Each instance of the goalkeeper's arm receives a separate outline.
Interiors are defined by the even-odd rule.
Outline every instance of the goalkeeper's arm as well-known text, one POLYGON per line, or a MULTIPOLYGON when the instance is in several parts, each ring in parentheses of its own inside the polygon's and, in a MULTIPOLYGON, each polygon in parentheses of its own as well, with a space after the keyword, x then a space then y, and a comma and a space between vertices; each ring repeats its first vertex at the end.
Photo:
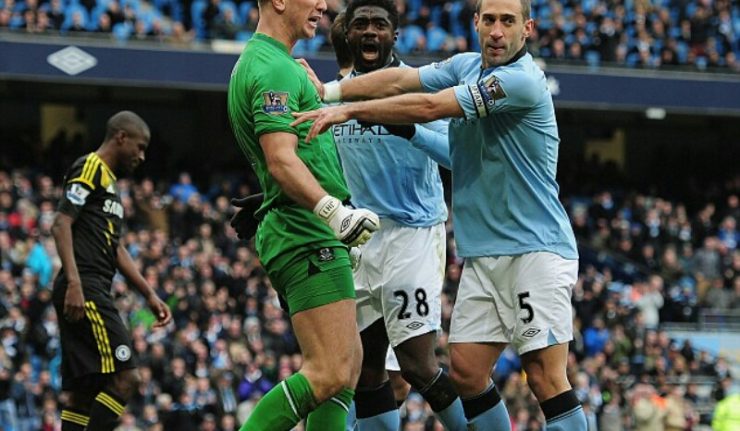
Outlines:
POLYGON ((354 209, 346 207, 336 198, 329 195, 321 186, 316 179, 296 153, 298 138, 293 133, 277 132, 260 136, 260 144, 263 150, 269 172, 288 196, 303 207, 311 210, 334 231, 337 238, 349 246, 354 246, 366 242, 374 231, 379 228, 379 221, 377 215, 366 209, 354 209))

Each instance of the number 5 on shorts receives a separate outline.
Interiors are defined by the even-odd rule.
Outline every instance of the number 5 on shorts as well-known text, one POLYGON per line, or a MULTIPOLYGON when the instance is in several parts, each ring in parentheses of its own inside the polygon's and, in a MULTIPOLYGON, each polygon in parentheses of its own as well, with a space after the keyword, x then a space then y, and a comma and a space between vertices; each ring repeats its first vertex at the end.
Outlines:
POLYGON ((527 310, 527 316, 522 318, 523 323, 528 324, 533 320, 534 316, 534 312, 533 307, 524 300, 530 296, 530 292, 524 292, 519 294, 518 293, 519 305, 521 310, 527 310))

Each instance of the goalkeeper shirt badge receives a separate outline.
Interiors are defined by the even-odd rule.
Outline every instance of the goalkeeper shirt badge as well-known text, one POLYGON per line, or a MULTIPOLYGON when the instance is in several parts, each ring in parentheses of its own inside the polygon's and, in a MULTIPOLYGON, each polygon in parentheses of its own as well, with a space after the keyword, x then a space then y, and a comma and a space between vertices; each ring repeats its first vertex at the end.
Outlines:
POLYGON ((270 115, 281 115, 289 112, 287 104, 289 93, 287 92, 268 91, 268 92, 263 93, 263 99, 264 103, 262 108, 264 112, 270 115))
POLYGON ((318 260, 321 262, 328 262, 334 260, 335 256, 334 255, 334 250, 330 248, 323 248, 318 251, 318 260))

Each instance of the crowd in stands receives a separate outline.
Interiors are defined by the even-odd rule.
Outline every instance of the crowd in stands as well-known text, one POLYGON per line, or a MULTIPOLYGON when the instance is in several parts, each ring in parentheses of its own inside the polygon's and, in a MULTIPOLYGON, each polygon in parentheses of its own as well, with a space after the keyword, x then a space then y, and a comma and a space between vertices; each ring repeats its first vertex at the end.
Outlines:
MULTIPOLYGON (((685 430, 711 420, 711 406, 728 395, 733 383, 728 359, 694 348, 689 340, 673 339, 661 324, 670 321, 696 321, 699 308, 740 311, 740 232, 735 225, 740 218, 739 177, 725 183, 693 212, 683 204, 654 195, 598 189, 590 195, 575 191, 564 178, 564 197, 584 257, 590 250, 608 254, 639 269, 628 273, 599 259, 582 258, 579 280, 574 289, 575 329, 568 374, 586 411, 591 430, 685 430)), ((172 309, 174 322, 164 330, 151 330, 154 319, 142 299, 118 276, 113 282, 112 293, 123 318, 130 326, 134 349, 144 379, 122 419, 121 431, 189 430, 226 431, 237 430, 261 395, 301 366, 301 353, 274 292, 250 244, 238 241, 228 222, 233 212, 228 198, 251 193, 256 185, 236 180, 191 177, 185 172, 175 179, 120 180, 126 225, 123 241, 147 280, 172 309), (213 184, 208 190, 198 184, 213 184)), ((50 303, 53 278, 60 264, 49 230, 54 215, 61 179, 36 170, 0 170, 0 430, 58 430, 60 405, 64 402, 59 379, 60 356, 57 317, 50 303)), ((544 418, 528 388, 517 356, 507 349, 493 374, 510 411, 514 431, 541 430, 544 418)), ((443 298, 443 331, 439 338, 437 353, 440 362, 448 366, 446 335, 463 263, 455 254, 452 225, 448 225, 448 265, 443 298)), ((421 397, 413 391, 402 407, 403 430, 440 429, 421 397)))
MULTIPOLYGON (((740 3, 728 0, 532 0, 532 16, 536 21, 536 29, 529 42, 530 52, 547 60, 593 65, 612 64, 651 69, 684 66, 701 70, 709 68, 730 71, 740 71, 740 3)), ((254 0, 0 0, 0 27, 20 32, 62 34, 74 33, 95 34, 120 40, 152 40, 183 45, 214 39, 247 40, 255 30, 259 13, 254 0)), ((402 54, 435 54, 441 56, 480 48, 472 22, 476 0, 396 0, 401 14, 400 35, 396 48, 402 54)), ((315 39, 300 42, 294 49, 295 55, 304 55, 320 50, 330 50, 329 28, 334 17, 345 5, 344 0, 330 0, 315 39)))

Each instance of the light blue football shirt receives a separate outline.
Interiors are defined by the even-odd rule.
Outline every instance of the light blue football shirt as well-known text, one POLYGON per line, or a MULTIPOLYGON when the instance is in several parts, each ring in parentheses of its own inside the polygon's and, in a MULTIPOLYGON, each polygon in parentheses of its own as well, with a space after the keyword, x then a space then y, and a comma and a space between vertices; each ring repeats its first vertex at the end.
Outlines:
POLYGON ((558 154, 559 139, 553 104, 543 71, 535 64, 531 55, 526 53, 511 63, 483 70, 480 53, 464 53, 419 69, 421 83, 425 90, 433 92, 452 87, 466 117, 450 120, 449 136, 453 184, 453 225, 459 255, 463 257, 518 255, 530 252, 548 251, 569 259, 578 259, 576 243, 569 219, 558 198, 559 188, 555 180, 558 154))
MULTIPOLYGON (((449 146, 447 137, 448 121, 438 121, 416 126, 416 134, 409 140, 390 134, 385 128, 379 125, 364 127, 354 119, 344 123, 333 126, 334 138, 351 195, 352 204, 359 208, 368 208, 383 218, 389 218, 403 225, 415 227, 432 226, 445 221, 448 216, 438 164, 450 168, 449 146)), ((343 79, 351 79, 358 74, 353 72, 343 79)))

